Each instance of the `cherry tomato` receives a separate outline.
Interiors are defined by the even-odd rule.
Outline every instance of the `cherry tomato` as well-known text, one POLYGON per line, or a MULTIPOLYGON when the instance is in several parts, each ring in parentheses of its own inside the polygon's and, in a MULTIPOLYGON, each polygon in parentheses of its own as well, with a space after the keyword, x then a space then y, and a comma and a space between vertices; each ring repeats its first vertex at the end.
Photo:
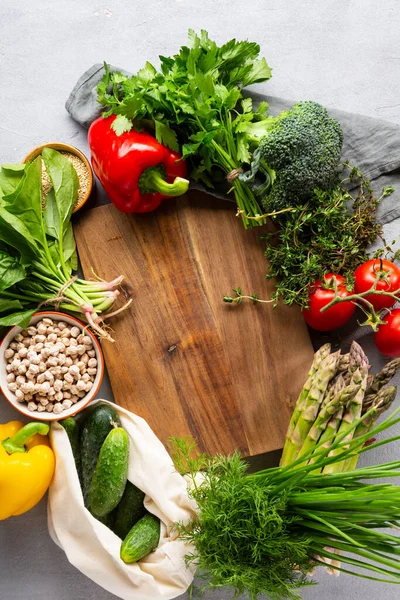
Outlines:
MULTIPOLYGON (((309 298, 309 309, 303 311, 304 318, 309 326, 314 329, 320 331, 329 331, 340 327, 349 321, 355 310, 355 305, 351 302, 341 302, 321 313, 320 310, 330 302, 334 297, 334 290, 322 288, 320 280, 316 280, 310 289, 309 298)), ((345 278, 339 275, 327 274, 323 277, 327 283, 335 277, 338 284, 338 293, 340 297, 345 297, 352 294, 346 288, 346 282, 345 278)))
MULTIPOLYGON (((383 280, 379 280, 376 289, 394 292, 400 289, 400 268, 392 262, 384 259, 371 259, 359 266, 354 273, 355 279, 355 293, 362 293, 368 291, 373 285, 381 268, 385 273, 392 271, 387 277, 389 283, 383 280)), ((364 297, 374 306, 376 312, 386 308, 390 308, 397 300, 389 296, 371 294, 364 297)))
POLYGON ((379 325, 379 329, 375 335, 375 343, 380 352, 387 356, 395 358, 400 357, 400 307, 387 314, 383 317, 384 324, 379 325))

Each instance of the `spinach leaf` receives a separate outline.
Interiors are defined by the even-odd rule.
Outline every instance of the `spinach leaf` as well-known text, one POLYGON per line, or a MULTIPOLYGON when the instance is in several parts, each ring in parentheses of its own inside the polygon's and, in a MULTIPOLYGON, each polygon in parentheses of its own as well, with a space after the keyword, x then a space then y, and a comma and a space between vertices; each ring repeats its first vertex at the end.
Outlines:
POLYGON ((63 244, 64 258, 65 262, 71 260, 71 266, 74 271, 78 268, 77 254, 76 251, 76 245, 74 237, 72 223, 70 222, 64 234, 63 240, 63 244))
MULTIPOLYGON (((41 280, 37 280, 32 276, 28 276, 27 278, 18 284, 15 289, 16 292, 19 292, 23 295, 36 296, 39 301, 51 296, 52 292, 48 291, 48 288, 45 288, 41 280)), ((11 290, 14 291, 14 288, 11 290)))
POLYGON ((41 167, 41 158, 37 157, 25 170, 25 176, 22 180, 21 184, 13 193, 3 197, 3 204, 5 209, 11 214, 20 218, 33 239, 40 243, 42 247, 46 247, 46 242, 42 216, 42 191, 41 178, 42 174, 41 167))
POLYGON ((40 252, 34 237, 33 237, 23 221, 17 216, 9 212, 4 206, 0 206, 0 239, 20 252, 21 259, 21 263, 23 266, 27 266, 31 265, 32 261, 37 257, 40 252))
POLYGON ((16 325, 26 329, 33 316, 37 311, 37 307, 35 309, 12 313, 12 314, 0 318, 0 326, 11 326, 16 325))
POLYGON ((17 188, 21 181, 23 177, 26 164, 8 164, 2 166, 0 170, 0 196, 4 196, 13 193, 17 188))
POLYGON ((56 206, 58 211, 59 222, 62 227, 70 221, 73 209, 77 196, 79 184, 78 177, 72 163, 65 158, 62 154, 50 148, 45 148, 42 154, 45 166, 51 180, 53 186, 56 206))
POLYGON ((59 268, 61 265, 60 258, 59 243, 55 240, 51 240, 48 242, 48 246, 50 254, 55 266, 59 268))
POLYGON ((20 263, 17 257, 9 255, 5 247, 0 246, 0 291, 4 291, 16 283, 24 279, 26 275, 25 268, 20 263))
MULTIPOLYGON (((53 188, 46 197, 46 206, 44 211, 45 229, 48 236, 50 236, 56 240, 59 240, 60 234, 60 220, 53 188)), ((75 241, 73 231, 72 223, 69 222, 63 234, 63 253, 65 264, 71 259, 71 266, 74 271, 78 268, 78 264, 75 241)), ((51 247, 51 254, 57 265, 60 261, 59 257, 56 253, 56 246, 50 242, 48 247, 51 247)), ((57 252, 59 252, 59 248, 57 244, 57 252)))
POLYGON ((11 299, 4 299, 0 298, 0 313, 7 312, 11 311, 9 310, 21 309, 24 307, 18 299, 13 300, 11 299))
POLYGON ((45 224, 45 228, 46 234, 55 239, 59 239, 60 229, 60 221, 56 202, 55 195, 53 187, 46 197, 46 202, 44 211, 43 215, 45 224))

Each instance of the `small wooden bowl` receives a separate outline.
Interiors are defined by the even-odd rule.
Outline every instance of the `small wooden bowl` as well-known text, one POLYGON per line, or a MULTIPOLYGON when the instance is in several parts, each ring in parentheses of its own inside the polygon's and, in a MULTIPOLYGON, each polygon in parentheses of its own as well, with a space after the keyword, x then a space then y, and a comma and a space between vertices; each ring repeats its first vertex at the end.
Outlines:
POLYGON ((86 202, 90 196, 93 186, 93 172, 90 163, 84 154, 77 148, 71 145, 63 143, 54 142, 52 143, 46 143, 36 147, 27 154, 23 160, 23 162, 32 161, 40 155, 44 148, 48 147, 58 151, 67 152, 75 155, 83 161, 88 171, 89 183, 87 192, 83 198, 74 208, 73 213, 77 212, 86 202))

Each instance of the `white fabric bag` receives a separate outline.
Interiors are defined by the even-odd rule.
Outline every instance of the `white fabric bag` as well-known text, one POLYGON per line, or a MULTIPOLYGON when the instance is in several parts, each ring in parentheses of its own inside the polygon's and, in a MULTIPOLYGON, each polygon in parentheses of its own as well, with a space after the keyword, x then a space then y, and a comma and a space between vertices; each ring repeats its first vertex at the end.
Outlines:
POLYGON ((119 414, 122 425, 129 435, 130 443, 130 454, 128 479, 146 494, 144 504, 149 511, 159 517, 161 522, 160 543, 156 550, 137 563, 125 564, 120 558, 121 539, 91 515, 84 505, 81 489, 68 436, 62 426, 55 421, 51 427, 51 443, 56 456, 56 471, 49 491, 48 510, 48 526, 51 537, 65 552, 70 563, 102 587, 124 600, 145 600, 172 599, 184 593, 193 579, 194 567, 186 568, 184 557, 194 549, 178 539, 171 526, 176 522, 186 522, 194 515, 193 504, 187 494, 187 484, 174 468, 172 461, 165 448, 143 419, 116 405, 110 403, 119 414))

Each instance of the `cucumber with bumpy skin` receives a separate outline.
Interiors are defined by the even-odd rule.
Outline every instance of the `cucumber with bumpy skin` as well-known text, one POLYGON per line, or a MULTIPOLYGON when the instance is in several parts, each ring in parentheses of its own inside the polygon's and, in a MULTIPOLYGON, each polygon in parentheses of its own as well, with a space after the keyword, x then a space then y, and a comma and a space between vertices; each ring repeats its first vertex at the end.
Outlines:
POLYGON ((80 439, 81 458, 82 488, 85 506, 89 506, 88 496, 93 476, 101 448, 107 436, 112 429, 121 425, 119 417, 117 413, 113 407, 104 403, 98 403, 93 407, 88 409, 88 413, 83 424, 80 439))
POLYGON ((106 527, 112 531, 114 531, 114 526, 116 514, 116 510, 113 510, 112 512, 108 514, 103 517, 95 517, 98 521, 105 525, 106 527))
POLYGON ((129 455, 129 440, 127 432, 121 427, 113 429, 108 435, 101 448, 89 492, 89 504, 90 510, 95 517, 104 517, 116 508, 120 501, 124 492, 127 480, 129 455))
POLYGON ((79 441, 80 437, 80 433, 79 426, 76 420, 72 417, 68 417, 68 418, 61 420, 60 423, 65 430, 68 436, 70 443, 75 462, 76 467, 79 479, 81 480, 82 473, 81 472, 81 460, 80 445, 79 441))
POLYGON ((146 514, 146 510, 143 504, 145 494, 138 488, 129 481, 127 481, 126 488, 116 511, 116 517, 113 531, 123 540, 136 522, 146 514))
POLYGON ((160 534, 160 520, 152 514, 149 513, 141 518, 131 529, 121 545, 120 556, 125 563, 132 563, 140 560, 156 548, 159 542, 160 534))

